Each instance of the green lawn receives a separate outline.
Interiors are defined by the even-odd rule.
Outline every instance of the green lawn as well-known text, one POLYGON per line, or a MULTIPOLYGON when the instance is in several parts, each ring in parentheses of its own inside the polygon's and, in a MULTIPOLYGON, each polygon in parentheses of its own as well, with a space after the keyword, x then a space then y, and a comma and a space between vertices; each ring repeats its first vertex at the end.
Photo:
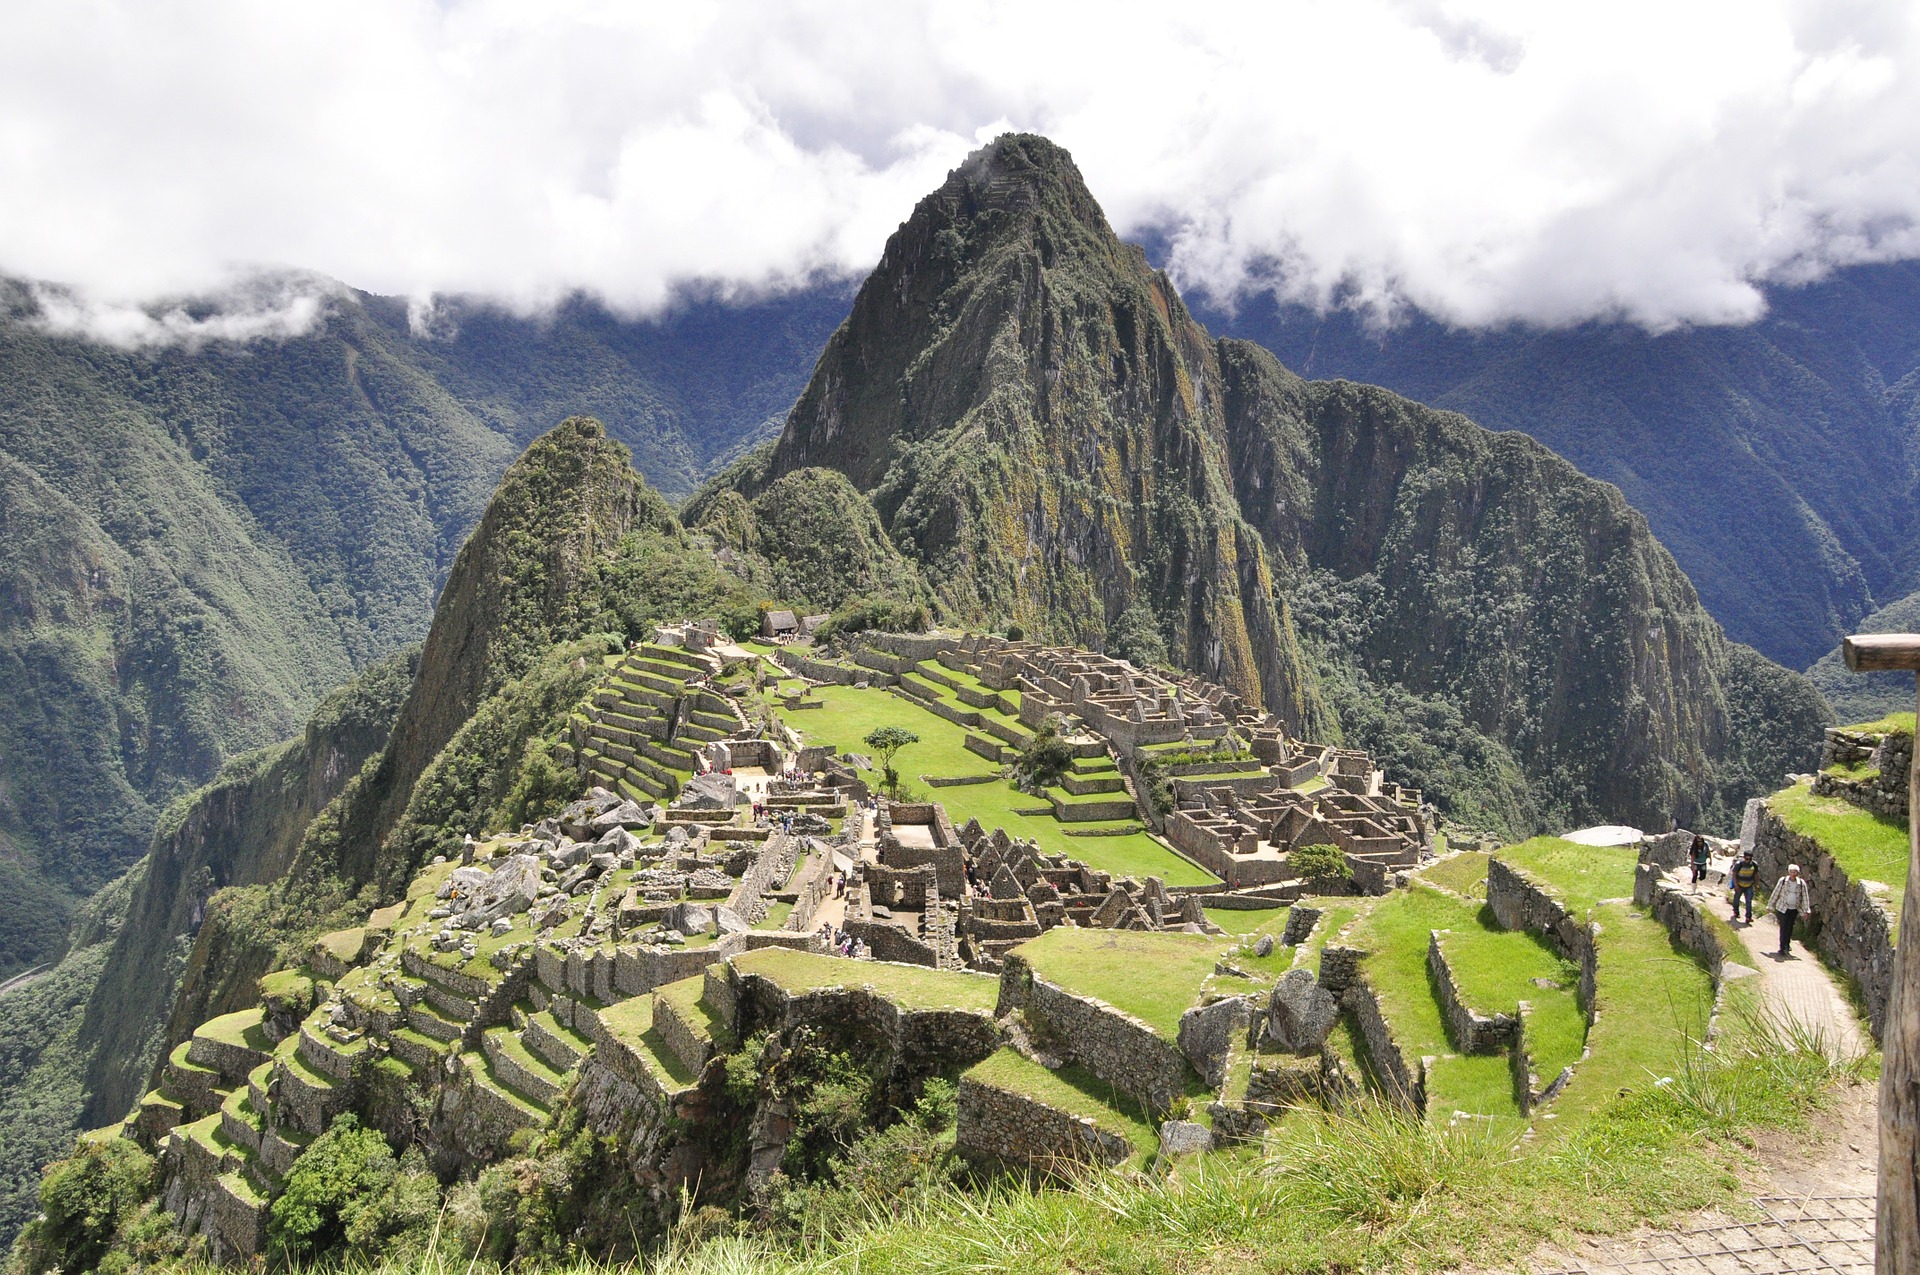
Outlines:
POLYGON ((1206 918, 1231 935, 1244 935, 1271 931, 1277 939, 1284 926, 1289 909, 1283 905, 1275 908, 1250 910, 1223 908, 1203 908, 1206 918))
POLYGON ((1580 916, 1603 899, 1632 898, 1638 853, 1635 847, 1589 847, 1554 837, 1537 837, 1520 844, 1499 849, 1493 856, 1550 884, 1573 913, 1580 916))
MULTIPOLYGON (((1145 832, 1117 836, 1070 837, 1051 813, 1026 816, 1015 811, 1047 806, 1045 799, 1021 793, 1005 780, 926 790, 928 798, 942 803, 956 826, 976 817, 984 829, 1004 828, 1009 836, 1034 840, 1043 852, 1063 854, 1116 876, 1159 877, 1168 885, 1210 884, 1215 878, 1145 832)), ((881 725, 896 725, 915 732, 922 741, 900 750, 895 765, 914 787, 922 774, 943 778, 1000 774, 1000 766, 964 749, 965 729, 904 698, 878 688, 821 687, 815 696, 827 704, 824 709, 782 712, 783 718, 811 744, 828 742, 843 752, 865 752, 864 736, 881 725)))
POLYGON ((220 1042, 255 1050, 262 1053, 272 1053, 274 1043, 267 1035, 263 1022, 263 1011, 257 1007, 216 1017, 204 1022, 193 1033, 220 1042))
POLYGON ((1475 926, 1472 930, 1456 927, 1443 943, 1464 1002, 1483 1013, 1514 1013, 1520 1000, 1529 1001, 1528 1043, 1538 1072, 1546 1081, 1580 1058, 1588 1029, 1577 999, 1578 969, 1529 933, 1500 931, 1475 926), (1538 986, 1536 979, 1555 984, 1551 987, 1538 986))
POLYGON ((1463 852, 1442 860, 1418 873, 1421 878, 1470 898, 1485 899, 1485 885, 1491 856, 1482 852, 1463 852))
POLYGON ((1097 1128, 1123 1137, 1141 1154, 1158 1149, 1158 1134, 1130 1100, 1083 1069, 1070 1064, 1053 1071, 1008 1048, 1002 1048, 966 1072, 964 1077, 1004 1091, 1030 1097, 1052 1108, 1091 1120, 1097 1128))
POLYGON ((1660 1077, 1674 1074, 1688 1035, 1701 1040, 1712 1001, 1711 977, 1696 960, 1674 948, 1664 927, 1629 904, 1610 904, 1598 909, 1595 919, 1601 924, 1597 986, 1598 1018, 1590 1034, 1591 1056, 1579 1064, 1569 1088, 1548 1110, 1558 1113, 1563 1124, 1568 1116, 1588 1113, 1611 1100, 1622 1089, 1647 1087, 1660 1077))
POLYGON ((833 988, 867 987, 907 1009, 964 1009, 991 1014, 997 1002, 999 980, 994 976, 834 957, 780 948, 764 948, 731 958, 736 971, 763 976, 790 993, 833 988))
POLYGON ((1381 899, 1355 928, 1351 943, 1370 952, 1363 965, 1400 1048, 1411 1064, 1425 1054, 1442 1060, 1429 1075, 1429 1115, 1440 1124, 1451 1120, 1456 1110, 1484 1116, 1519 1119, 1508 1061, 1503 1055, 1447 1058, 1456 1052, 1448 1037, 1440 1008, 1432 993, 1427 964, 1428 937, 1432 929, 1450 929, 1463 936, 1479 931, 1478 909, 1439 892, 1418 887, 1381 899))
POLYGON ((1846 727, 1847 730, 1868 733, 1897 733, 1914 734, 1916 730, 1916 713, 1911 711, 1892 713, 1877 721, 1857 724, 1846 727))
POLYGON ((678 1059, 653 1023, 653 995, 639 995, 600 1009, 598 1016, 602 1029, 624 1042, 651 1067, 665 1088, 671 1090, 687 1088, 699 1078, 678 1059))
POLYGON ((1792 830, 1819 842, 1852 879, 1879 881, 1893 887, 1892 907, 1897 916, 1906 885, 1909 865, 1908 829, 1903 821, 1877 816, 1839 799, 1813 796, 1809 785, 1796 785, 1773 795, 1767 802, 1776 815, 1792 830))
POLYGON ((1029 962, 1037 976, 1069 990, 1098 999, 1140 1019, 1168 1040, 1176 1039, 1180 1016, 1195 1003, 1202 986, 1213 973, 1217 957, 1238 945, 1212 936, 1058 927, 1013 949, 1029 962))

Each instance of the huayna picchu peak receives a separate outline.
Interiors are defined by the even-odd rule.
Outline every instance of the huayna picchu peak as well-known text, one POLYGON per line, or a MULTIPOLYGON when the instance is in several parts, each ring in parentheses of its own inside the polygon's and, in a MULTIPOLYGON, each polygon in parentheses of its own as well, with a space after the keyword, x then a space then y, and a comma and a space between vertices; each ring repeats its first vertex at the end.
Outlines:
POLYGON ((837 469, 868 495, 895 545, 919 564, 945 615, 1104 648, 1144 630, 1156 651, 1265 705, 1304 733, 1357 732, 1360 744, 1448 757, 1446 783, 1403 770, 1402 778, 1437 791, 1457 814, 1510 832, 1597 816, 1730 824, 1744 799, 1801 765, 1826 710, 1805 680, 1726 640, 1678 568, 1612 486, 1592 481, 1521 434, 1499 435, 1368 386, 1300 381, 1256 345, 1211 339, 1140 249, 1117 239, 1065 150, 1039 137, 1013 135, 974 153, 894 234, 778 438, 722 475, 689 505, 688 522, 701 525, 729 489, 751 494, 810 467, 837 469), (1527 780, 1475 782, 1457 773, 1478 767, 1527 780), (1375 709, 1376 687, 1394 687, 1392 707, 1375 709))
MULTIPOLYGON (((547 1267, 561 1262, 888 1268, 1240 1269, 1254 1247, 1285 1271, 1508 1262, 1573 1229, 1619 1229, 1650 1196, 1731 1207, 1729 1140, 1806 1119, 1889 1029, 1905 810, 1884 778, 1912 758, 1910 719, 1839 728, 1809 680, 1728 639, 1627 499, 1532 440, 1356 382, 1303 380, 1259 345, 1211 336, 1142 248, 1119 239, 1066 149, 1011 133, 972 153, 895 231, 785 416, 708 453, 699 489, 603 421, 555 412, 464 522, 418 644, 346 660, 299 737, 235 760, 169 809, 137 870, 91 904, 67 959, 0 1007, 45 1006, 63 1025, 1 1061, 48 1098, 32 1132, 47 1175, 6 1197, 18 1275, 213 1264, 547 1267), (1744 848, 1764 891, 1804 864, 1812 944, 1857 984, 1864 1020, 1809 970, 1842 1060, 1774 1018, 1794 974, 1759 968, 1716 880, 1739 896, 1744 848)), ((418 365, 498 389, 503 365, 436 347, 418 365)), ((395 364, 381 383, 454 408, 395 364)))

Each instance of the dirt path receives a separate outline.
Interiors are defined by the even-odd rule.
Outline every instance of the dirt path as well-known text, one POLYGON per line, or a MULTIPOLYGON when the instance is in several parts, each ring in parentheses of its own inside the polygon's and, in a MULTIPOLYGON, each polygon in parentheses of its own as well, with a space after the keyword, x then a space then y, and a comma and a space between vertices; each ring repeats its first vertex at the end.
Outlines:
MULTIPOLYGON (((1759 1167, 1749 1182, 1753 1213, 1736 1217, 1712 1210, 1679 1228, 1600 1238, 1568 1249, 1543 1249, 1522 1269, 1568 1275, 1784 1275, 1803 1271, 1871 1275, 1873 1268, 1877 1111, 1875 1086, 1863 1085, 1843 1092, 1835 1109, 1816 1125, 1811 1138, 1763 1131, 1755 1138, 1759 1167)), ((1778 957, 1778 930, 1769 917, 1734 926, 1758 967, 1763 1003, 1817 1033, 1832 1051, 1845 1058, 1863 1051, 1868 1044, 1849 1002, 1819 960, 1796 943, 1789 957, 1778 957)), ((1726 907, 1724 889, 1702 889, 1701 903, 1717 912, 1726 907)))

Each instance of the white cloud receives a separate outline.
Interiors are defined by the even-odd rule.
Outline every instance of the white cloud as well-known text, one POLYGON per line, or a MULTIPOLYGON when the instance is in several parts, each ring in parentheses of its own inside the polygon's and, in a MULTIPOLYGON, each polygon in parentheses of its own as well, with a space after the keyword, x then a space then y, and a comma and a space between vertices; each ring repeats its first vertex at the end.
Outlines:
MULTIPOLYGON (((1206 6, 870 0, 846 3, 351 0, 153 4, 128 0, 33 0, 0 8, 0 271, 67 285, 68 323, 134 340, 169 339, 178 324, 150 302, 220 287, 249 270, 301 268, 392 294, 477 293, 528 308, 584 288, 627 310, 653 310, 693 278, 751 290, 871 266, 889 232, 977 141, 1008 125, 1045 132, 1071 149, 1119 228, 1169 233, 1181 281, 1225 295, 1252 286, 1388 312, 1411 305, 1463 325, 1621 317, 1648 325, 1749 320, 1763 307, 1759 284, 1812 277, 1840 263, 1920 255, 1920 45, 1912 6, 1820 0, 1559 4, 1522 0, 1287 0, 1206 6)), ((286 332, 294 314, 253 298, 229 326, 286 332)))

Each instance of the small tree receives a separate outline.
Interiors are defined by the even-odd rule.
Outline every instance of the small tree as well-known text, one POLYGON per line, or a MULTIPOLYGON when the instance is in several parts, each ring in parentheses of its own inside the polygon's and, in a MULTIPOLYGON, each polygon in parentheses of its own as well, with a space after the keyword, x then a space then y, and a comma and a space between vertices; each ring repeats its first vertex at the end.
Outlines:
POLYGON ((899 776, 894 764, 895 755, 904 747, 920 742, 920 737, 910 729, 891 725, 874 728, 865 738, 864 743, 878 758, 882 767, 883 785, 890 796, 897 794, 899 787, 899 776))
POLYGON ((1325 891, 1337 888, 1345 888, 1349 881, 1345 854, 1337 847, 1329 844, 1316 844, 1295 848, 1288 857, 1290 867, 1296 877, 1307 882, 1315 891, 1325 891))
POLYGON ((1060 783, 1072 762, 1072 751, 1053 723, 1049 720, 1039 729, 1020 753, 1015 763, 1015 773, 1022 786, 1032 792, 1060 783))

